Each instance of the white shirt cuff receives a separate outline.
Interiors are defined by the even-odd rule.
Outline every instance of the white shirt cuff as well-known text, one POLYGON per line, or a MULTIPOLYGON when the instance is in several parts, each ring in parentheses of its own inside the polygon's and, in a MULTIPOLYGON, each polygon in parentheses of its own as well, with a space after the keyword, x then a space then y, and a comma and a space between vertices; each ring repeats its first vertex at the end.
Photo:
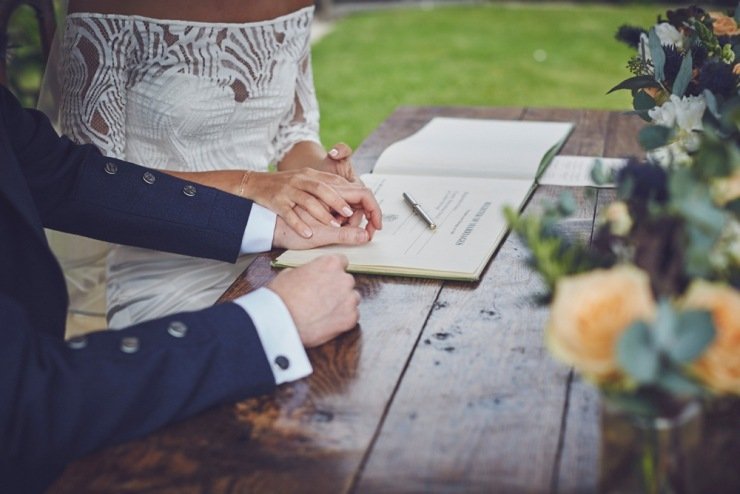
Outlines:
POLYGON ((257 204, 253 203, 242 241, 240 253, 245 254, 270 251, 272 248, 273 237, 277 219, 277 215, 268 209, 257 204))
POLYGON ((276 384, 298 380, 311 374, 313 370, 290 313, 280 297, 272 291, 266 288, 260 288, 232 301, 242 307, 249 315, 254 323, 260 340, 274 375, 276 384))

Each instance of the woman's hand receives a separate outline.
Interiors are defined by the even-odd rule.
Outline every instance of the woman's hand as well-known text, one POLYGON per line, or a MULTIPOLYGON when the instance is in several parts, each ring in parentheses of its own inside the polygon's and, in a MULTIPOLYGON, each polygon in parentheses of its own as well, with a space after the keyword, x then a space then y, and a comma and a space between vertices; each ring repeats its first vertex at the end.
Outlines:
POLYGON ((309 238, 314 234, 311 228, 294 209, 297 205, 322 224, 339 227, 344 223, 350 222, 355 225, 359 222, 358 216, 364 215, 367 219, 366 229, 371 239, 374 232, 382 227, 380 207, 371 191, 359 183, 352 183, 338 175, 309 168, 304 169, 273 172, 248 172, 240 194, 273 211, 286 221, 288 225, 305 238, 309 238))
POLYGON ((361 183, 359 179, 356 175, 351 161, 352 149, 344 143, 338 143, 333 146, 320 163, 317 168, 324 171, 338 175, 351 182, 361 183))

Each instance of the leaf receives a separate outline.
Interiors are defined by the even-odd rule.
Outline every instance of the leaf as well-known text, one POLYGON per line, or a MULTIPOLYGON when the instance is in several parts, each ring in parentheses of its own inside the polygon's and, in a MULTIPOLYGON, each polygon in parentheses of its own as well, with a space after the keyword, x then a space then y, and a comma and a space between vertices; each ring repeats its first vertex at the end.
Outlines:
POLYGON ((654 344, 649 326, 645 322, 639 321, 632 324, 623 334, 617 343, 617 361, 629 376, 639 383, 646 384, 653 383, 658 376, 660 359, 658 351, 654 344))
POLYGON ((691 52, 689 50, 683 58, 678 73, 672 86, 672 94, 682 98, 692 78, 692 71, 693 61, 691 52))
POLYGON ((655 337, 658 349, 663 352, 668 351, 674 344, 676 337, 676 331, 678 319, 668 300, 662 299, 658 305, 656 320, 654 325, 655 331, 655 337))
POLYGON ((660 84, 650 75, 639 75, 626 79, 609 90, 606 94, 609 94, 615 91, 624 89, 635 90, 650 87, 660 88, 660 84))
POLYGON ((716 119, 720 119, 721 117, 718 107, 717 99, 712 91, 705 89, 702 94, 703 94, 706 104, 707 108, 710 112, 716 119))
POLYGON ((734 14, 734 18, 737 23, 740 23, 740 5, 739 3, 735 10, 734 14))
POLYGON ((636 91, 633 98, 633 108, 638 111, 648 110, 652 109, 656 106, 656 102, 650 95, 643 91, 636 91))
POLYGON ((654 27, 649 32, 649 42, 648 44, 654 67, 654 79, 659 82, 662 82, 665 78, 664 69, 666 58, 662 45, 654 27))
POLYGON ((678 363, 690 363, 700 356, 715 337, 715 331, 711 316, 707 311, 692 311, 682 312, 678 317, 675 342, 668 350, 668 354, 672 360, 678 363))
POLYGON ((602 185, 608 182, 610 178, 605 170, 603 163, 601 159, 596 159, 592 167, 590 174, 591 178, 594 183, 598 185, 602 185))
POLYGON ((561 193, 558 199, 558 211, 565 216, 572 215, 575 211, 577 207, 575 197, 569 190, 565 192, 561 193))
POLYGON ((661 147, 667 144, 673 132, 671 128, 659 125, 642 127, 638 135, 638 140, 643 148, 648 151, 661 147))
POLYGON ((697 383, 676 370, 671 370, 663 373, 662 372, 657 381, 657 385, 672 395, 687 396, 692 396, 701 395, 704 391, 702 387, 697 383))

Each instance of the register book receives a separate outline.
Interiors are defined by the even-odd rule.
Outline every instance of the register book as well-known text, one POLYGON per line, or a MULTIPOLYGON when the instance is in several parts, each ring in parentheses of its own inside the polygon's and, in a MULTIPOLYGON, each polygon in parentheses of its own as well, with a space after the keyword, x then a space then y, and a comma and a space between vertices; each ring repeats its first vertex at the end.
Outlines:
POLYGON ((375 194, 383 212, 383 230, 377 232, 370 243, 360 246, 331 246, 301 251, 288 249, 272 263, 278 267, 299 266, 325 253, 342 253, 349 258, 349 272, 474 281, 478 279, 486 265, 507 232, 507 223, 502 212, 505 205, 522 208, 533 191, 539 177, 572 131, 572 123, 552 122, 435 118, 417 133, 388 147, 379 158, 372 174, 364 174, 361 179, 375 194), (436 228, 432 229, 403 199, 404 192, 412 196, 434 221, 436 228))

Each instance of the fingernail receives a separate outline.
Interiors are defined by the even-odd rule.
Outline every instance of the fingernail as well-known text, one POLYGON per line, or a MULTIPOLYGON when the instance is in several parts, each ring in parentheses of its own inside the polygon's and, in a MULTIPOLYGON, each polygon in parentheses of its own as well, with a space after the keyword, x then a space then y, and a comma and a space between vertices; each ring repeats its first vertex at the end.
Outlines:
POLYGON ((333 220, 329 223, 333 226, 338 228, 342 226, 335 220, 333 220))
POLYGON ((335 157, 338 155, 338 150, 335 148, 334 148, 330 150, 329 153, 330 156, 335 157))
POLYGON ((313 237, 312 236, 312 231, 309 229, 305 229, 303 232, 304 237, 309 238, 313 237))
POLYGON ((342 211, 343 214, 348 217, 352 216, 353 212, 351 208, 347 207, 344 207, 342 211))

